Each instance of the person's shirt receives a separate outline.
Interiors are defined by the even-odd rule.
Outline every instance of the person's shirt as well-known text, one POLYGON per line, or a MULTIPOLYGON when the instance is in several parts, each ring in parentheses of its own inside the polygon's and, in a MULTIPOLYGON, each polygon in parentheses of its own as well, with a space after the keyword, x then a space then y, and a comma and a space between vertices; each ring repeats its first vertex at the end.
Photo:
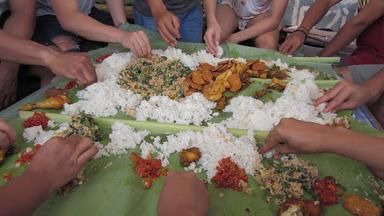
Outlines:
POLYGON ((7 11, 9 9, 8 4, 8 0, 0 0, 0 16, 1 16, 3 12, 7 11))
MULTIPOLYGON (((185 13, 199 5, 201 2, 201 0, 163 0, 163 2, 168 10, 172 13, 175 14, 185 13)), ((148 17, 152 16, 152 14, 147 2, 147 0, 134 0, 133 4, 134 10, 136 10, 145 16, 149 16, 148 17)))
MULTIPOLYGON (((55 13, 52 7, 51 6, 50 0, 37 0, 36 9, 36 15, 38 16, 51 15, 55 15, 55 13)), ((87 14, 87 15, 91 13, 92 7, 94 7, 95 3, 95 0, 77 0, 79 7, 80 11, 85 14, 87 14)))

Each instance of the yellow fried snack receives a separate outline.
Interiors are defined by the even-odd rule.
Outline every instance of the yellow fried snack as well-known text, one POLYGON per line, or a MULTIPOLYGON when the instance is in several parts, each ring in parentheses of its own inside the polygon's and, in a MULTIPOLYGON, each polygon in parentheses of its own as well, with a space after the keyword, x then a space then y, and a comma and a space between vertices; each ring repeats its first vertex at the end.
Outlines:
POLYGON ((220 99, 223 95, 224 90, 225 92, 225 87, 219 82, 214 82, 213 84, 205 85, 203 89, 203 94, 208 100, 212 101, 216 101, 220 99))
POLYGON ((180 161, 181 163, 184 167, 189 165, 194 162, 198 161, 201 157, 201 153, 199 148, 195 147, 193 147, 191 148, 185 149, 181 151, 179 155, 180 155, 180 161))
POLYGON ((194 83, 191 79, 188 79, 186 80, 189 86, 190 87, 197 90, 202 90, 203 89, 203 85, 198 84, 194 83))
POLYGON ((203 80, 203 76, 201 72, 202 71, 197 70, 195 71, 193 71, 191 75, 192 81, 197 84, 204 85, 206 83, 204 79, 203 80))
POLYGON ((228 81, 230 85, 230 91, 232 92, 236 92, 241 89, 242 85, 239 73, 236 73, 232 74, 232 75, 228 77, 228 81))
POLYGON ((29 111, 35 109, 41 108, 50 109, 60 109, 64 107, 64 104, 69 104, 70 102, 69 98, 67 96, 63 95, 60 95, 56 96, 50 97, 42 101, 33 103, 29 103, 24 105, 20 108, 20 110, 25 111, 29 111))
POLYGON ((345 199, 344 204, 344 208, 349 212, 354 215, 359 216, 380 216, 382 212, 382 209, 372 202, 356 195, 350 195, 345 199))
POLYGON ((209 70, 204 70, 202 69, 201 71, 203 79, 208 83, 212 81, 213 81, 213 76, 211 71, 209 70))
POLYGON ((226 102, 226 97, 224 96, 222 97, 217 101, 215 109, 216 108, 218 110, 223 110, 225 108, 226 102))

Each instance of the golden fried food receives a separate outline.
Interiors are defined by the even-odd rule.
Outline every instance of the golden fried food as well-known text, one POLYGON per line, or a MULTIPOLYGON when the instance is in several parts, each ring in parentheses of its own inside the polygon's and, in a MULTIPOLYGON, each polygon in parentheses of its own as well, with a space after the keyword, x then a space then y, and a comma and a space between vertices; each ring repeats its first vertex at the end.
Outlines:
POLYGON ((23 105, 20 109, 20 110, 25 111, 29 111, 35 109, 41 108, 48 109, 59 109, 63 108, 64 104, 69 104, 70 102, 69 98, 67 96, 63 95, 60 95, 56 96, 50 97, 42 101, 34 103, 30 103, 23 105))
POLYGON ((203 63, 199 65, 199 68, 203 71, 210 71, 214 69, 215 68, 211 65, 207 63, 203 63))
POLYGON ((189 86, 190 87, 196 90, 202 90, 203 89, 203 85, 198 84, 194 83, 191 79, 188 79, 186 80, 189 86))
POLYGON ((224 90, 225 92, 225 87, 218 82, 215 82, 215 83, 207 85, 206 84, 203 88, 203 94, 208 100, 212 101, 216 101, 220 99, 223 95, 224 90))
POLYGON ((321 215, 322 209, 320 203, 321 202, 310 200, 302 200, 291 198, 285 202, 280 205, 279 211, 279 215, 282 216, 294 215, 313 216, 317 216, 321 215))
POLYGON ((236 73, 232 74, 232 75, 228 77, 228 81, 230 85, 230 91, 232 92, 236 92, 241 89, 242 85, 239 73, 236 73))
POLYGON ((225 108, 226 104, 226 97, 224 96, 222 97, 217 101, 215 109, 216 108, 218 110, 223 110, 225 108))
POLYGON ((345 199, 344 204, 344 208, 349 212, 354 215, 359 216, 380 216, 382 212, 382 209, 372 202, 356 195, 350 195, 345 199))
POLYGON ((267 68, 266 64, 264 62, 257 60, 252 64, 251 69, 254 71, 265 71, 267 68))
POLYGON ((208 83, 212 81, 213 81, 214 76, 213 75, 210 70, 203 70, 201 71, 203 79, 208 83))
POLYGON ((280 80, 274 77, 268 87, 269 89, 273 89, 276 90, 280 92, 284 91, 285 87, 286 89, 287 84, 282 80, 280 80))
POLYGON ((200 148, 194 147, 186 149, 180 152, 180 161, 183 166, 188 166, 192 163, 198 161, 201 157, 201 153, 199 149, 200 148))
POLYGON ((193 71, 191 76, 192 80, 194 83, 202 85, 206 83, 203 78, 203 76, 201 72, 202 71, 197 70, 195 71, 193 71))

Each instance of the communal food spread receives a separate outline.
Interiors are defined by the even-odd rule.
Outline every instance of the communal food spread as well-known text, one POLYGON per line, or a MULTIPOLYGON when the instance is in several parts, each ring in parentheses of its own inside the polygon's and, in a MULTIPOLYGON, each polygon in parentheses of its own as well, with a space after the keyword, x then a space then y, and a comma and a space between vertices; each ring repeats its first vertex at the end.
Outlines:
POLYGON ((23 148, 17 149, 15 154, 3 152, 2 160, 6 161, 6 167, 0 170, 3 184, 12 180, 13 176, 20 175, 42 145, 51 137, 75 134, 91 138, 99 147, 99 152, 81 174, 38 210, 35 215, 61 215, 80 214, 154 215, 161 186, 167 173, 174 170, 191 170, 208 182, 211 199, 210 215, 381 215, 382 183, 375 179, 364 166, 354 161, 334 155, 298 156, 293 154, 277 159, 261 155, 257 151, 267 133, 285 117, 336 127, 354 128, 356 124, 349 113, 327 113, 323 111, 324 105, 314 106, 312 102, 328 90, 320 84, 326 79, 335 79, 312 67, 292 66, 279 59, 275 60, 215 57, 202 50, 189 54, 175 48, 168 48, 164 50, 154 50, 151 59, 137 58, 127 51, 99 57, 95 66, 99 81, 85 88, 78 87, 74 81, 66 81, 48 90, 42 101, 31 101, 20 108, 22 121, 18 123, 21 129, 23 148), (7 159, 14 156, 15 160, 7 159))

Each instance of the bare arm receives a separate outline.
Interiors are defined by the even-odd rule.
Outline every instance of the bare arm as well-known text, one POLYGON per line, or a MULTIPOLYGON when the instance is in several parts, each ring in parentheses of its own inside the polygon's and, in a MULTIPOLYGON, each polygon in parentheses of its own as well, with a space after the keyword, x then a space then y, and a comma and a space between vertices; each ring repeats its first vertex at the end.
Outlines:
POLYGON ((376 170, 384 171, 384 139, 354 132, 345 128, 325 126, 313 123, 305 122, 294 119, 282 119, 278 125, 270 132, 264 146, 260 149, 260 153, 265 153, 273 149, 276 149, 276 155, 290 153, 335 153, 359 161, 376 170))
POLYGON ((273 30, 277 28, 279 25, 284 15, 288 2, 288 0, 273 0, 272 3, 271 10, 267 13, 268 17, 261 22, 258 22, 242 31, 241 31, 232 35, 236 37, 236 41, 240 42, 248 39, 256 37, 262 34, 273 30))
POLYGON ((221 28, 217 21, 216 16, 216 1, 212 0, 204 0, 204 8, 207 19, 207 27, 206 31, 204 35, 204 39, 208 51, 216 56, 218 53, 218 47, 220 42, 221 34, 221 28))
POLYGON ((151 11, 153 16, 155 17, 167 10, 166 6, 164 5, 163 1, 159 0, 146 0, 151 11))
POLYGON ((123 38, 123 32, 117 28, 106 25, 103 24, 85 14, 82 13, 79 8, 76 0, 69 0, 65 1, 59 0, 51 0, 52 6, 59 21, 63 28, 69 31, 77 34, 87 39, 97 41, 115 43, 120 43, 123 38))
POLYGON ((355 39, 371 24, 384 15, 384 0, 371 0, 361 11, 343 26, 329 44, 320 52, 320 56, 330 56, 335 54, 339 51, 347 46, 355 39))
POLYGON ((125 14, 124 5, 124 1, 122 0, 108 0, 106 1, 109 10, 113 19, 115 26, 119 26, 119 25, 127 22, 125 14))
POLYGON ((4 186, 0 187, 0 206, 3 216, 20 215, 32 215, 35 209, 53 194, 58 188, 72 180, 82 168, 98 151, 97 147, 93 145, 92 141, 86 138, 82 138, 78 136, 72 136, 68 138, 52 138, 44 144, 34 157, 30 165, 26 171, 22 176, 16 178, 4 186))
POLYGON ((310 8, 306 14, 299 28, 297 28, 301 30, 295 32, 288 36, 280 48, 280 52, 284 54, 292 54, 304 44, 306 36, 316 23, 322 19, 323 17, 331 7, 342 0, 316 0, 314 4, 310 8))
POLYGON ((20 38, 27 39, 31 38, 34 30, 35 6, 36 0, 23 1, 25 0, 10 0, 9 3, 10 9, 12 13, 5 23, 3 30, 15 36, 20 38))
POLYGON ((151 47, 148 39, 146 35, 143 31, 133 32, 125 32, 115 27, 105 25, 90 17, 84 14, 80 11, 76 0, 69 0, 65 1, 59 0, 51 0, 52 6, 60 23, 64 29, 79 35, 90 40, 112 43, 120 43, 123 47, 131 49, 134 54, 139 57, 148 56, 151 54, 151 47))

